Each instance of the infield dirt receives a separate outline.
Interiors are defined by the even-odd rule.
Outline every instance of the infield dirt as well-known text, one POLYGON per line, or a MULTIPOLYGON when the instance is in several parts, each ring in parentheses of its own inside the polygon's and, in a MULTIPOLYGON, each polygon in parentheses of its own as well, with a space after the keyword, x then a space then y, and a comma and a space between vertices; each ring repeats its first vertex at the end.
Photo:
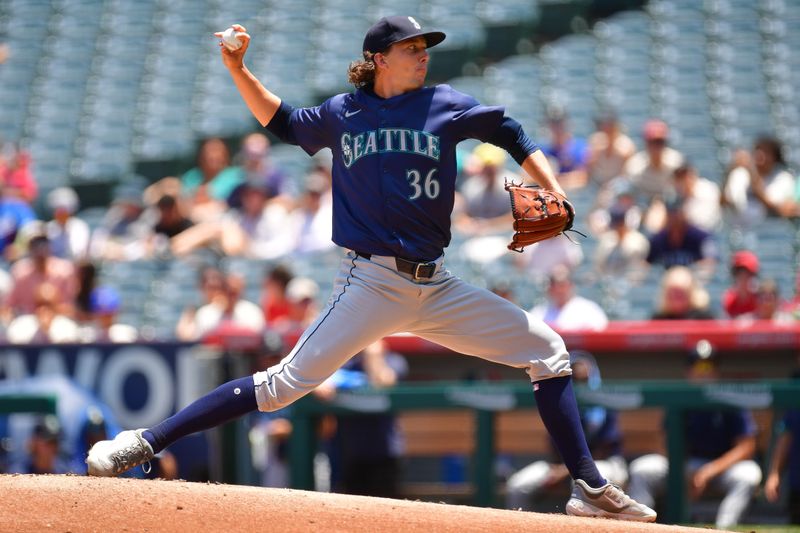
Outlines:
POLYGON ((5 532, 192 532, 238 531, 259 532, 365 532, 372 533, 395 532, 411 533, 456 532, 551 532, 610 533, 703 531, 695 528, 577 518, 554 514, 544 514, 303 491, 175 481, 125 479, 54 475, 0 475, 0 531, 5 532))

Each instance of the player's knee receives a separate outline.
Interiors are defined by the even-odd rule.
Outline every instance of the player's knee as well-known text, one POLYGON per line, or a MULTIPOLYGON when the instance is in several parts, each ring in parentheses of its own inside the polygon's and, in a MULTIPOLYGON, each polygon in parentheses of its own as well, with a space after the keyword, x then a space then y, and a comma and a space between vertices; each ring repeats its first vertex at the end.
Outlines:
POLYGON ((529 362, 528 374, 533 382, 559 377, 571 375, 571 371, 569 355, 565 348, 555 351, 551 355, 536 359, 536 357, 529 362))
POLYGON ((638 458, 631 462, 629 466, 629 477, 638 477, 649 478, 658 477, 666 473, 668 469, 668 461, 666 457, 658 454, 650 454, 638 458))
POLYGON ((754 487, 760 484, 762 477, 762 473, 761 469, 757 463, 753 461, 743 461, 731 467, 731 476, 736 484, 754 487))
POLYGON ((253 377, 254 380, 256 399, 258 406, 258 410, 262 412, 269 412, 276 411, 289 405, 294 400, 278 393, 275 381, 271 377, 268 371, 256 372, 253 377))

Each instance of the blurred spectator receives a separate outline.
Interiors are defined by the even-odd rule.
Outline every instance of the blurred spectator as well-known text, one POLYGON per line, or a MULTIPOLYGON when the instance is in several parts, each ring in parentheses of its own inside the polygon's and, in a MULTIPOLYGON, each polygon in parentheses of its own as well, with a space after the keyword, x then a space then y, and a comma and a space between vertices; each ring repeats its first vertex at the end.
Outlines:
POLYGON ((549 283, 547 292, 548 302, 536 306, 530 311, 533 316, 541 320, 558 331, 587 330, 599 331, 605 329, 608 323, 608 319, 605 313, 597 303, 575 294, 575 287, 570 270, 565 267, 560 267, 553 270, 549 277, 549 283))
POLYGON ((231 166, 230 152, 226 144, 219 138, 209 138, 202 142, 197 153, 196 166, 185 173, 181 178, 182 192, 190 201, 191 219, 197 220, 213 218, 223 212, 227 206, 227 199, 235 189, 243 180, 241 169, 231 166))
POLYGON ((164 195, 157 201, 156 205, 159 215, 153 228, 155 236, 162 235, 169 239, 173 238, 187 229, 193 226, 193 222, 182 213, 177 198, 170 195, 164 195))
POLYGON ((70 466, 61 453, 61 442, 62 436, 61 425, 56 415, 45 415, 35 424, 27 444, 28 454, 24 461, 11 467, 9 472, 27 474, 67 474, 70 470, 70 466))
POLYGON ((596 131, 589 138, 589 150, 588 171, 590 180, 601 187, 606 187, 613 179, 622 175, 626 162, 636 153, 636 147, 633 141, 623 133, 621 125, 615 113, 606 111, 595 118, 596 131))
POLYGON ((0 184, 0 253, 8 260, 12 260, 16 259, 16 250, 13 245, 16 240, 21 229, 36 220, 36 216, 33 210, 26 202, 11 194, 7 188, 0 184))
POLYGON ((78 325, 72 320, 59 312, 57 287, 45 281, 35 287, 33 295, 33 303, 34 307, 31 313, 18 316, 9 323, 6 333, 7 339, 11 344, 36 344, 67 343, 78 342, 78 325))
POLYGON ((284 204, 269 199, 269 192, 265 185, 257 185, 248 183, 241 187, 241 209, 227 213, 222 225, 224 229, 221 238, 222 250, 228 255, 241 255, 252 258, 269 259, 280 257, 288 252, 290 243, 284 229, 289 216, 284 204))
MULTIPOLYGON (((399 458, 403 447, 402 438, 394 415, 389 413, 338 416, 336 433, 332 445, 331 461, 333 473, 341 473, 333 476, 333 489, 342 493, 393 498, 399 497, 400 470, 399 458)), ((380 340, 372 344, 351 359, 331 376, 321 387, 334 389, 328 396, 328 400, 333 399, 337 393, 366 386, 385 388, 394 386, 408 371, 407 363, 401 355, 389 351, 384 341, 380 340)))
POLYGON ((174 249, 177 237, 187 230, 193 227, 194 223, 184 215, 181 205, 177 197, 170 194, 165 194, 159 198, 155 204, 155 215, 151 223, 149 238, 145 248, 146 256, 166 257, 177 253, 174 249))
POLYGON ((633 186, 625 177, 613 179, 609 184, 597 193, 594 205, 586 218, 591 232, 595 235, 602 235, 610 226, 611 208, 625 210, 625 223, 628 228, 636 230, 640 228, 643 215, 642 210, 638 204, 633 186))
POLYGON ((738 319, 744 322, 751 322, 757 320, 765 320, 770 321, 776 324, 790 324, 794 322, 794 317, 781 309, 781 300, 778 286, 775 280, 767 279, 759 283, 756 295, 756 308, 751 312, 740 315, 738 319))
POLYGON ((142 191, 132 185, 123 185, 114 192, 114 198, 99 227, 94 230, 91 240, 90 253, 92 258, 103 260, 118 261, 139 260, 147 254, 147 246, 152 230, 143 216, 145 210, 142 198, 142 191))
POLYGON ((91 261, 82 261, 76 265, 76 272, 78 288, 75 300, 75 319, 80 324, 91 322, 92 318, 91 303, 90 297, 95 287, 97 278, 97 268, 91 261))
POLYGON ((221 220, 200 222, 174 238, 172 244, 172 252, 178 256, 186 255, 202 247, 211 246, 229 256, 243 256, 251 258, 271 259, 285 255, 290 249, 291 243, 284 228, 289 217, 283 205, 273 200, 268 200, 266 186, 247 183, 240 187, 240 208, 231 210, 224 215, 221 220))
POLYGON ((673 174, 673 183, 675 192, 678 198, 683 201, 686 217, 690 224, 694 225, 707 232, 713 232, 719 229, 721 222, 721 214, 719 209, 720 197, 720 191, 718 185, 710 180, 699 176, 695 168, 690 163, 685 163, 677 168, 673 174))
POLYGON ((454 224, 455 230, 467 235, 507 232, 511 222, 508 193, 504 187, 506 179, 522 182, 520 177, 504 168, 508 152, 489 143, 482 143, 473 150, 469 162, 471 174, 461 186, 454 210, 454 224))
POLYGON ((559 183, 565 190, 580 188, 586 185, 588 180, 587 166, 589 159, 589 152, 585 139, 573 137, 569 129, 567 118, 563 110, 553 110, 548 117, 548 125, 550 137, 549 142, 542 146, 542 150, 549 160, 559 183))
MULTIPOLYGON (((610 482, 622 486, 626 483, 628 478, 627 465, 622 448, 622 436, 616 411, 597 406, 582 406, 580 410, 580 419, 591 454, 601 475, 610 482)), ((506 508, 530 510, 532 501, 541 490, 564 484, 570 480, 569 472, 553 449, 552 459, 533 462, 512 475, 506 483, 506 508)), ((573 351, 570 355, 572 370, 572 379, 574 383, 584 385, 594 391, 601 386, 600 370, 594 357, 587 352, 573 351)))
POLYGON ((684 157, 680 152, 668 146, 669 128, 665 122, 658 120, 650 120, 645 123, 643 130, 643 137, 646 145, 644 150, 637 153, 630 158, 626 164, 624 172, 633 185, 638 194, 649 205, 653 199, 664 199, 671 190, 673 172, 683 164, 684 157))
POLYGON ((722 307, 730 318, 753 312, 757 306, 759 263, 758 258, 752 251, 740 250, 733 254, 731 261, 731 275, 733 282, 732 286, 725 290, 722 296, 722 307))
POLYGON ((767 215, 792 216, 796 215, 795 192, 796 185, 794 176, 787 170, 781 142, 776 138, 769 136, 762 136, 755 141, 751 155, 745 150, 736 150, 722 188, 721 204, 732 211, 735 223, 749 227, 761 220, 767 215))
POLYGON ((200 297, 200 303, 196 306, 187 306, 182 313, 176 326, 176 337, 180 340, 196 340, 198 336, 196 330, 196 319, 197 309, 214 302, 223 303, 227 300, 224 274, 218 268, 211 266, 205 266, 199 269, 197 278, 200 297))
POLYGON ((114 288, 106 286, 95 287, 90 296, 90 308, 93 318, 93 323, 81 331, 81 341, 91 343, 132 343, 138 339, 138 331, 132 326, 116 322, 122 305, 120 294, 114 288))
POLYGON ((653 320, 672 320, 709 319, 713 318, 709 308, 710 298, 707 292, 696 279, 691 270, 683 266, 674 266, 665 271, 662 277, 656 309, 652 316, 653 320))
POLYGON ((630 279, 641 279, 648 270, 647 258, 650 245, 648 239, 638 230, 630 228, 626 223, 627 209, 622 205, 616 205, 609 210, 609 229, 600 235, 595 253, 594 260, 596 271, 602 275, 616 277, 624 277, 630 279))
POLYGON ((283 265, 279 265, 270 269, 263 281, 261 300, 261 307, 264 313, 266 323, 269 327, 276 321, 287 317, 290 313, 291 305, 287 298, 287 286, 292 279, 293 275, 289 268, 283 265))
MULTIPOLYGON (((683 209, 690 224, 710 233, 719 229, 722 219, 719 207, 719 186, 712 181, 699 176, 696 169, 690 163, 684 163, 676 169, 672 175, 674 194, 678 201, 683 202, 683 209)), ((648 211, 646 224, 648 228, 662 228, 665 222, 666 214, 665 203, 658 201, 648 211)))
POLYGON ((648 263, 661 265, 666 269, 679 265, 686 266, 691 266, 706 277, 710 276, 716 267, 717 253, 717 247, 712 235, 689 223, 686 217, 683 202, 679 199, 674 199, 667 202, 666 208, 667 212, 666 224, 664 228, 650 237, 650 248, 647 258, 648 263))
POLYGON ((303 330, 316 320, 319 313, 319 308, 317 300, 319 293, 319 287, 312 279, 303 277, 294 277, 288 284, 286 288, 286 298, 289 305, 289 311, 286 316, 275 319, 271 326, 283 333, 303 330))
POLYGON ((36 306, 35 296, 39 287, 44 284, 49 284, 54 288, 55 298, 53 302, 56 312, 68 316, 72 316, 74 312, 74 303, 78 288, 74 265, 69 261, 51 256, 49 240, 44 234, 34 233, 28 242, 28 257, 21 259, 14 264, 11 271, 15 286, 9 296, 7 304, 13 314, 33 313, 36 306))
POLYGON ((286 205, 291 205, 293 193, 289 178, 283 171, 275 166, 270 156, 271 143, 267 136, 259 132, 247 134, 242 140, 240 149, 234 159, 240 169, 244 183, 239 184, 231 193, 227 200, 230 207, 239 209, 242 205, 243 186, 248 185, 264 191, 267 199, 279 198, 279 203, 286 205))
POLYGON ((290 213, 287 226, 283 231, 289 237, 291 253, 304 254, 334 249, 335 245, 332 241, 332 201, 330 187, 330 183, 317 174, 312 174, 306 183, 304 192, 300 198, 298 207, 290 213))
POLYGON ((68 187, 62 187, 52 190, 47 196, 47 202, 53 216, 52 220, 47 223, 46 232, 49 239, 53 255, 67 259, 75 260, 84 258, 89 251, 90 229, 86 222, 75 216, 79 206, 79 199, 74 190, 68 187))
MULTIPOLYGON (((727 529, 738 524, 762 478, 762 472, 757 462, 753 460, 756 449, 756 425, 750 412, 742 409, 719 409, 715 410, 690 410, 685 413, 685 429, 684 436, 687 441, 687 465, 690 498, 695 500, 708 491, 724 494, 717 512, 716 528, 727 529)), ((629 495, 642 504, 654 507, 654 501, 665 489, 668 470, 668 458, 659 454, 651 454, 636 459, 630 465, 629 495)), ((713 350, 708 341, 700 341, 689 359, 687 374, 688 380, 702 384, 718 380, 719 374, 713 350)))
POLYGON ((244 278, 236 274, 228 274, 224 279, 223 290, 213 294, 207 304, 199 308, 194 316, 192 331, 188 335, 188 340, 197 340, 219 328, 229 325, 238 328, 242 328, 261 334, 265 326, 262 312, 257 305, 242 298, 245 283, 244 278))
POLYGON ((3 153, 0 157, 0 183, 6 196, 15 197, 30 205, 34 202, 38 194, 38 186, 32 171, 31 158, 29 153, 7 142, 2 148, 3 153))

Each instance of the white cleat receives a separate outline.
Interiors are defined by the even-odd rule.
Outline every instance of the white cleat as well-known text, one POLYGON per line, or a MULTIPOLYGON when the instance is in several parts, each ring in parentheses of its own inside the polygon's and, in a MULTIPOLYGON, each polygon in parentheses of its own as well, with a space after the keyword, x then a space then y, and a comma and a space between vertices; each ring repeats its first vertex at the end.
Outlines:
POLYGON ((88 454, 86 460, 89 476, 109 477, 121 474, 135 467, 149 462, 155 456, 152 447, 142 436, 143 429, 122 431, 112 440, 100 441, 93 445, 88 454))
POLYGON ((643 522, 654 522, 657 515, 655 511, 646 506, 635 501, 618 487, 609 483, 599 488, 591 488, 581 479, 575 481, 571 497, 566 505, 566 514, 574 516, 610 518, 620 520, 643 522))

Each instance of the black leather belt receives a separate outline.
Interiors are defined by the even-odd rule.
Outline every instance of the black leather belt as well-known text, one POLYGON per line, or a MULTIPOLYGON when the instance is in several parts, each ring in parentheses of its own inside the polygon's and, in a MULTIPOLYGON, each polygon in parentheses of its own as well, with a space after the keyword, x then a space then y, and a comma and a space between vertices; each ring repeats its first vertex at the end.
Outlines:
MULTIPOLYGON (((411 261, 398 257, 394 257, 397 270, 410 275, 415 279, 429 279, 433 277, 436 271, 436 262, 417 262, 411 261)), ((372 254, 354 251, 355 254, 368 260, 370 259, 372 254)))

